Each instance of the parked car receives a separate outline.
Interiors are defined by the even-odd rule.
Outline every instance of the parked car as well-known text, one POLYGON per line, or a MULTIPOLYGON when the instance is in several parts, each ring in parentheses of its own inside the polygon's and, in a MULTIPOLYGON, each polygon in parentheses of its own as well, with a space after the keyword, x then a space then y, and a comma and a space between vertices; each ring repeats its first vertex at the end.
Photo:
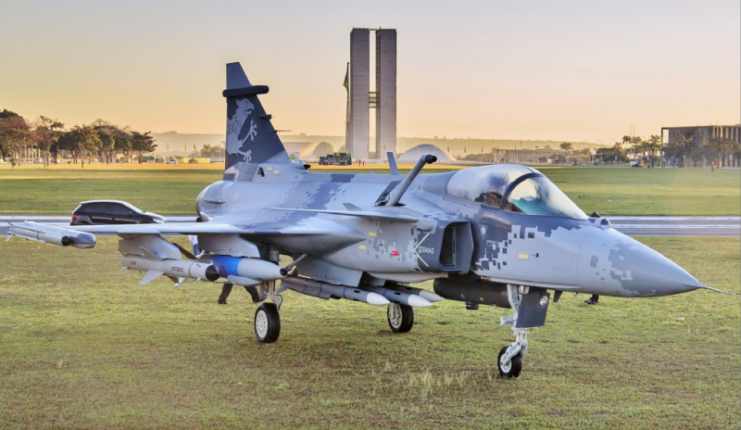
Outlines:
POLYGON ((159 223, 167 223, 165 217, 152 213, 143 211, 126 202, 111 200, 83 201, 72 213, 71 225, 115 224, 136 224, 159 223))

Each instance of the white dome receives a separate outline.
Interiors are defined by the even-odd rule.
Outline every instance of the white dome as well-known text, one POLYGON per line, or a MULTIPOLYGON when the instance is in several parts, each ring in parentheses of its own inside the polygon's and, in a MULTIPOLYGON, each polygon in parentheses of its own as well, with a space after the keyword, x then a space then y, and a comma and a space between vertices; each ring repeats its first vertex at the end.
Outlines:
POLYGON ((440 163, 452 162, 457 161, 455 157, 446 151, 441 149, 434 145, 430 144, 421 144, 405 152, 397 161, 400 163, 416 163, 420 158, 422 156, 431 154, 436 156, 438 160, 437 162, 440 163))

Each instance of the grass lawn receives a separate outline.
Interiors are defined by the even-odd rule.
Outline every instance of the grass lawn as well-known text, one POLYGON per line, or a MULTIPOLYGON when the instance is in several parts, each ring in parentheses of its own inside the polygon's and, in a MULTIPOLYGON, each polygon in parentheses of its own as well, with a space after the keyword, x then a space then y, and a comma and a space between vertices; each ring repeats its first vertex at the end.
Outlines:
MULTIPOLYGON (((741 425, 741 324, 738 298, 705 291, 654 299, 623 299, 603 297, 597 306, 584 305, 585 296, 565 295, 550 308, 547 326, 530 331, 531 348, 519 380, 498 380, 495 359, 500 348, 512 340, 511 330, 497 324, 507 310, 487 307, 475 312, 465 310, 463 303, 447 301, 417 311, 415 327, 409 334, 392 335, 385 319, 386 308, 345 301, 323 301, 287 291, 282 312, 282 335, 275 345, 258 345, 251 326, 254 308, 245 292, 235 288, 228 306, 217 306, 218 285, 190 282, 176 289, 165 277, 139 287, 140 274, 131 271, 116 275, 119 266, 115 238, 102 238, 94 251, 60 248, 16 239, 0 245, 0 428, 371 428, 569 428, 738 429, 741 425)), ((741 288, 741 241, 737 238, 640 238, 710 285, 737 293, 741 288)))
MULTIPOLYGON (((7 166, 0 166, 0 214, 70 214, 80 201, 95 199, 114 199, 127 201, 143 209, 166 215, 194 213, 195 199, 200 191, 209 184, 221 179, 223 171, 222 165, 174 165, 138 164, 104 166, 93 164, 82 168, 66 165, 44 168, 39 165, 29 165, 14 169, 7 166)), ((548 176, 586 212, 596 211, 603 215, 741 215, 741 173, 737 170, 679 169, 639 169, 604 167, 596 168, 563 168, 543 167, 542 172, 548 176)), ((330 167, 316 168, 311 171, 327 171, 361 173, 388 173, 387 169, 374 169, 369 165, 362 168, 352 167, 334 168, 330 167)), ((423 171, 430 173, 442 172, 460 168, 460 166, 438 166, 423 171)), ((412 166, 404 165, 401 170, 408 171, 412 166)))

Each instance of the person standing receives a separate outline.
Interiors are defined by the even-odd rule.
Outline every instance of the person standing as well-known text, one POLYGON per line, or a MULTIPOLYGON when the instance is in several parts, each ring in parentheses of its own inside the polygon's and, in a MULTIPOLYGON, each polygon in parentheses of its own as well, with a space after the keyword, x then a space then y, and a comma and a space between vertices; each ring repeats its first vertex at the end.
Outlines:
POLYGON ((188 239, 192 246, 194 256, 198 256, 200 253, 200 251, 198 243, 198 236, 196 235, 188 235, 188 239))
MULTIPOLYGON (((217 300, 218 304, 224 305, 228 304, 227 299, 231 293, 233 288, 234 284, 227 282, 223 284, 221 293, 217 300)), ((191 244, 193 248, 193 255, 198 256, 201 252, 198 242, 198 235, 188 235, 188 239, 191 244)), ((249 287, 245 286, 246 291, 250 294, 254 302, 259 301, 259 296, 257 290, 253 287, 249 287)), ((196 222, 202 222, 201 216, 196 219, 196 222)))
POLYGON ((595 294, 593 294, 590 299, 585 301, 586 304, 591 305, 598 304, 599 299, 599 295, 595 294))
MULTIPOLYGON (((227 299, 230 294, 234 284, 228 283, 223 283, 222 291, 217 301, 218 304, 227 304, 227 299)), ((201 252, 198 242, 198 235, 188 235, 188 239, 192 246, 193 250, 193 255, 198 256, 201 252)), ((195 222, 201 222, 201 218, 199 216, 195 222)))

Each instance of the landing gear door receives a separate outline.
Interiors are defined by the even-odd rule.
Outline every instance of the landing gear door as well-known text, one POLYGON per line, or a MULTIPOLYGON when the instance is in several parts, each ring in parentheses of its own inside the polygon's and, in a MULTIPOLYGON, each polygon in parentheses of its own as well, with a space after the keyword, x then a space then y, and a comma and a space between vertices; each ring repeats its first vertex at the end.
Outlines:
POLYGON ((522 328, 539 327, 545 325, 546 316, 550 300, 550 296, 546 289, 530 287, 528 294, 522 296, 515 328, 522 328))

